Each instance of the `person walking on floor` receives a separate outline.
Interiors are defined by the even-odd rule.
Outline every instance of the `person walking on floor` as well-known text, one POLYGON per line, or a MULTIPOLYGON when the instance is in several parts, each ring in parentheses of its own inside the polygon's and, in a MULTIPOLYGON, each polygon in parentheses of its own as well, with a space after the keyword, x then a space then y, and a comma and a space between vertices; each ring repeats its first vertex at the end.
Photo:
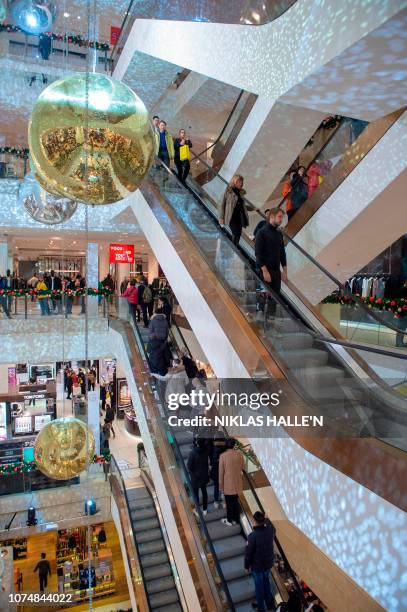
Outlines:
POLYGON ((67 398, 65 399, 72 399, 73 381, 72 372, 69 372, 66 378, 66 382, 67 398))
POLYGON ((199 489, 202 493, 202 509, 204 516, 207 514, 208 504, 207 485, 209 481, 209 466, 208 451, 205 438, 198 438, 195 442, 195 444, 190 453, 187 462, 187 466, 190 476, 192 489, 197 503, 199 504, 199 489))
POLYGON ((264 513, 258 511, 253 514, 255 523, 252 532, 248 535, 244 563, 245 569, 247 573, 251 572, 254 580, 257 608, 258 612, 264 612, 267 610, 275 610, 276 604, 274 597, 271 590, 270 579, 270 572, 274 562, 274 547, 275 529, 271 522, 265 517, 264 513))
POLYGON ((174 145, 172 137, 167 130, 167 125, 164 120, 160 120, 159 125, 159 131, 155 132, 156 148, 156 155, 169 169, 170 163, 174 158, 174 145))
POLYGON ((113 423, 115 416, 115 412, 114 408, 110 405, 106 405, 105 422, 105 424, 109 425, 114 438, 115 436, 115 432, 113 428, 113 423))
MULTIPOLYGON (((37 293, 38 303, 39 301, 41 312, 41 316, 49 315, 51 314, 48 299, 48 295, 41 294, 37 293)), ((44 281, 43 275, 40 275, 39 280, 36 287, 37 292, 48 291, 48 287, 44 281)))
MULTIPOLYGON (((0 295, 0 304, 6 316, 10 319, 12 318, 8 307, 8 296, 6 295, 0 295)), ((0 290, 7 290, 7 281, 6 277, 2 276, 4 277, 0 277, 0 290)))
MULTIPOLYGON (((256 264, 262 278, 271 288, 278 295, 281 289, 281 280, 287 281, 287 262, 283 236, 279 229, 284 217, 283 211, 277 207, 270 210, 269 223, 260 230, 256 236, 255 243, 255 248, 256 264), (281 267, 283 271, 281 274, 281 267)), ((276 301, 273 299, 270 308, 271 314, 275 316, 276 308, 276 301)))
POLYGON ((174 139, 174 160, 177 170, 178 177, 181 183, 185 184, 188 175, 190 170, 190 150, 193 146, 191 140, 186 138, 186 133, 185 129, 180 129, 178 138, 174 139))
POLYGON ((62 282, 60 277, 56 276, 54 270, 50 270, 50 276, 47 276, 46 283, 48 289, 52 292, 56 291, 58 294, 51 293, 51 302, 53 311, 57 310, 57 314, 62 314, 62 293, 61 295, 62 287, 62 282))
POLYGON ((148 326, 148 305, 147 307, 148 302, 145 301, 145 296, 148 301, 152 301, 152 295, 147 285, 147 279, 143 276, 138 287, 138 305, 140 306, 143 318, 144 327, 147 328, 148 326))
POLYGON ((221 456, 219 462, 219 487, 223 492, 225 497, 227 516, 221 520, 226 526, 231 526, 239 522, 240 515, 239 506, 239 494, 243 493, 242 472, 244 468, 244 461, 243 454, 235 449, 235 439, 228 439, 226 442, 226 449, 221 456))
POLYGON ((126 289, 123 295, 127 299, 129 306, 129 310, 132 317, 135 325, 137 324, 137 316, 138 294, 138 289, 136 285, 136 279, 132 278, 129 285, 126 289))
POLYGON ((46 553, 42 551, 40 561, 36 565, 33 571, 35 572, 38 571, 39 573, 39 588, 40 592, 44 592, 44 591, 47 586, 48 579, 48 575, 51 575, 51 569, 49 561, 46 558, 46 553))
POLYGON ((246 205, 243 199, 244 192, 243 187, 244 180, 242 176, 236 173, 232 178, 224 194, 221 206, 219 222, 221 226, 229 226, 233 237, 233 243, 238 246, 243 228, 249 226, 249 220, 246 205))

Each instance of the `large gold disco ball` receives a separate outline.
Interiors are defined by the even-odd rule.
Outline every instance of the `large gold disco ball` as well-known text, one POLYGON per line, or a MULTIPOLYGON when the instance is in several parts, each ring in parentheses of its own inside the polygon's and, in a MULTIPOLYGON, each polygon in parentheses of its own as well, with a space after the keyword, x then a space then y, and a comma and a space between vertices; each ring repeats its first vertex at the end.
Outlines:
POLYGON ((40 95, 34 107, 29 124, 28 137, 33 169, 40 184, 47 185, 47 191, 92 204, 109 204, 121 200, 136 190, 149 169, 154 157, 155 147, 155 138, 146 108, 138 96, 127 86, 105 75, 96 74, 76 75, 52 83, 40 95))
POLYGON ((37 436, 35 443, 35 458, 39 470, 49 477, 58 480, 66 480, 78 475, 86 468, 87 464, 92 462, 95 451, 95 442, 94 435, 84 422, 72 417, 64 417, 52 421, 43 427, 37 436))

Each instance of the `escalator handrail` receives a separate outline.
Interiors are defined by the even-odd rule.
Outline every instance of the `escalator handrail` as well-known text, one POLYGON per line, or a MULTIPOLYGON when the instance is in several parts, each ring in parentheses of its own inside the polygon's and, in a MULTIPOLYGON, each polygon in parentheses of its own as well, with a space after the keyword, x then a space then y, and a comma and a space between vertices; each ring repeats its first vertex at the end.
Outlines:
MULTIPOLYGON (((212 143, 202 151, 199 153, 195 153, 191 148, 191 152, 195 158, 201 158, 201 156, 212 148, 219 142, 227 127, 230 122, 232 117, 239 102, 245 92, 242 88, 239 93, 237 98, 219 134, 213 143, 212 143)), ((210 165, 207 166, 212 169, 210 165)))
MULTIPOLYGON (((379 323, 379 324, 389 328, 393 331, 407 335, 407 331, 404 331, 391 323, 383 319, 371 309, 366 306, 362 300, 356 296, 342 283, 337 279, 292 238, 287 233, 282 227, 280 230, 287 241, 307 259, 315 266, 333 283, 337 286, 339 290, 360 307, 365 312, 379 323)), ((262 219, 267 221, 267 216, 244 196, 243 199, 247 204, 248 208, 255 211, 262 219)), ((214 218, 213 212, 209 210, 205 203, 194 190, 193 195, 198 198, 200 202, 211 215, 214 218)), ((219 173, 215 175, 227 186, 229 184, 219 173)), ((205 161, 200 159, 200 163, 204 164, 210 169, 212 169, 205 161)), ((245 238, 249 243, 249 237, 245 238)), ((171 171, 163 164, 170 173, 171 171)), ((250 241, 253 245, 253 240, 250 241)), ((350 348, 352 348, 350 343, 350 348)))
POLYGON ((141 558, 140 551, 132 521, 131 517, 131 513, 129 501, 125 484, 121 471, 114 456, 115 455, 111 455, 111 463, 113 464, 115 472, 117 472, 121 483, 123 495, 124 497, 130 521, 132 531, 133 539, 135 546, 139 563, 138 563, 143 584, 145 594, 150 611, 153 609, 151 603, 147 589, 145 587, 146 584, 144 572, 141 562, 141 558))
MULTIPOLYGON (((282 547, 278 539, 277 535, 275 535, 274 540, 275 544, 290 574, 296 589, 300 596, 303 603, 307 603, 306 602, 303 592, 296 576, 290 565, 282 547)), ((256 503, 260 511, 264 514, 267 514, 258 496, 256 489, 252 483, 250 475, 243 469, 243 475, 248 485, 256 503)))
MULTIPOLYGON (((234 604, 214 547, 201 509, 199 503, 194 494, 190 477, 180 450, 176 437, 171 434, 171 447, 173 448, 177 463, 182 471, 185 480, 195 504, 199 519, 200 526, 205 536, 207 542, 219 577, 229 606, 234 610, 234 604)), ((151 366, 147 352, 144 348, 144 343, 138 326, 133 322, 129 324, 134 331, 138 339, 138 343, 139 347, 143 347, 143 356, 149 367, 151 366)), ((160 398, 161 403, 165 403, 165 399, 162 395, 161 385, 155 384, 155 388, 160 398)), ((163 418, 163 423, 166 431, 171 433, 165 420, 163 418)))

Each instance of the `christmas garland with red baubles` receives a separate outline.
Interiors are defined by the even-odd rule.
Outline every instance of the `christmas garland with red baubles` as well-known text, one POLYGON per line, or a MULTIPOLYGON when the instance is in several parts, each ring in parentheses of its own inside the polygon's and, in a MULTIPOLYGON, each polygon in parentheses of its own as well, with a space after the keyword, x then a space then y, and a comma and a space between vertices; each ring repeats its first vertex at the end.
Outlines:
MULTIPOLYGON (((397 318, 401 318, 407 315, 407 299, 403 298, 389 298, 367 297, 363 297, 359 295, 355 295, 358 301, 363 303, 372 309, 383 311, 390 312, 397 318)), ((357 303, 353 298, 337 293, 333 293, 325 298, 321 303, 328 304, 338 304, 357 307, 357 303)))
MULTIPOLYGON (((85 39, 79 35, 71 34, 73 35, 63 34, 50 33, 49 35, 53 40, 60 41, 66 41, 70 44, 76 45, 80 47, 95 48, 101 51, 107 51, 111 48, 109 44, 85 39)), ((23 33, 23 31, 17 26, 8 23, 0 24, 0 32, 15 33, 23 33)))
MULTIPOLYGON (((38 469, 36 461, 23 462, 15 462, 7 464, 0 464, 0 476, 5 475, 26 474, 34 471, 38 469)), ((103 464, 111 462, 111 455, 108 451, 98 455, 94 455, 92 463, 96 464, 103 464)))

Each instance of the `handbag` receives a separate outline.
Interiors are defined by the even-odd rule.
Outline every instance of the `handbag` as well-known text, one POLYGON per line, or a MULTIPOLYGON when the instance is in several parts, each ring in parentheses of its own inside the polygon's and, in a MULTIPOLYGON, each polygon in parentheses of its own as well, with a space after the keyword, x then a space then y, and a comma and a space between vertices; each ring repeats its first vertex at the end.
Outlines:
POLYGON ((190 160, 190 155, 189 146, 187 145, 183 145, 182 147, 181 145, 179 150, 180 156, 180 161, 183 161, 190 160))

